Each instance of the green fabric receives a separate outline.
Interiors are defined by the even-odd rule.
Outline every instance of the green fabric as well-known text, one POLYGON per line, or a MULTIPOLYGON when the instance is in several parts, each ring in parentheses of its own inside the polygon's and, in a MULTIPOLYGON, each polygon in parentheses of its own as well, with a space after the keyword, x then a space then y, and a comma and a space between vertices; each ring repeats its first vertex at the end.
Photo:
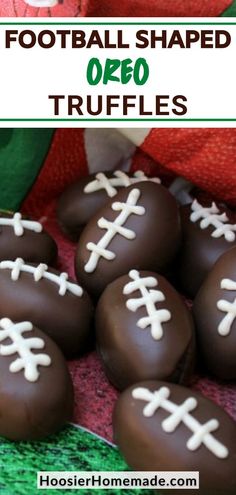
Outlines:
POLYGON ((236 17, 236 0, 233 0, 232 4, 223 12, 222 16, 227 17, 236 17))
MULTIPOLYGON (((37 491, 36 487, 37 479, 37 471, 111 471, 115 470, 120 471, 128 469, 118 450, 98 437, 80 428, 70 425, 63 430, 63 431, 47 440, 32 443, 28 442, 15 443, 0 438, 0 491, 1 495, 35 495, 36 493, 48 495, 58 495, 76 493, 83 495, 101 494, 110 495, 124 495, 138 494, 138 490, 90 490, 82 489, 78 491, 76 490, 50 489, 37 491)), ((151 495, 151 492, 147 490, 139 490, 140 495, 151 495)))
POLYGON ((42 166, 50 146, 54 130, 50 129, 0 129, 0 182, 1 186, 0 203, 0 208, 12 210, 17 210, 35 181, 42 166))

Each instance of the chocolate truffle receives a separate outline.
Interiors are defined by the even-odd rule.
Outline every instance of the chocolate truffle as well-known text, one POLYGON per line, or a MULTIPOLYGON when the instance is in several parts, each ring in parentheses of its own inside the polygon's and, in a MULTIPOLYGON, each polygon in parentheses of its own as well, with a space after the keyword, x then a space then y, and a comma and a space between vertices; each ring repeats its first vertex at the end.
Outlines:
POLYGON ((137 384, 127 389, 121 395, 116 404, 113 418, 114 432, 114 437, 129 466, 138 471, 199 471, 200 485, 199 495, 234 494, 236 490, 236 426, 233 420, 218 406, 198 393, 181 386, 159 381, 146 381, 137 384))
POLYGON ((108 284, 131 269, 153 270, 158 272, 167 270, 179 247, 180 239, 180 223, 177 203, 173 196, 161 185, 150 182, 143 182, 135 186, 131 186, 126 189, 122 189, 113 199, 92 218, 85 228, 80 238, 77 249, 75 261, 75 269, 77 278, 88 291, 95 297, 99 296, 108 284))
POLYGON ((180 259, 178 265, 179 280, 182 288, 186 294, 193 298, 196 294, 207 275, 219 257, 225 252, 236 245, 236 228, 235 217, 232 212, 220 205, 217 205, 213 202, 203 206, 196 199, 190 204, 180 208, 183 236, 183 243, 180 254, 180 259))
POLYGON ((15 261, 8 260, 0 262, 0 316, 9 318, 16 322, 28 319, 35 325, 50 336, 58 345, 66 356, 70 357, 83 352, 87 349, 91 336, 90 328, 93 311, 92 305, 89 297, 85 291, 77 284, 72 280, 69 279, 67 273, 60 273, 55 270, 48 270, 47 265, 43 264, 38 265, 28 264, 18 257, 15 261))
POLYGON ((206 279, 196 297, 193 307, 194 317, 196 324, 197 336, 206 367, 219 378, 229 380, 236 379, 236 248, 233 248, 221 256, 206 279))
POLYGON ((165 278, 152 272, 131 270, 129 275, 125 275, 112 282, 104 291, 99 301, 96 312, 97 345, 109 380, 119 389, 123 389, 138 381, 153 379, 169 380, 183 383, 187 381, 194 368, 195 342, 193 323, 190 313, 180 296, 165 278))
POLYGON ((101 172, 87 176, 72 184, 64 191, 59 200, 57 211, 57 215, 59 224, 64 233, 74 240, 78 240, 80 234, 82 229, 92 217, 101 207, 105 206, 109 199, 114 197, 120 189, 136 183, 149 180, 160 184, 160 179, 156 178, 148 178, 142 171, 138 171, 133 174, 118 170, 112 172, 101 172))
POLYGON ((55 432, 63 426, 65 422, 71 419, 73 410, 73 387, 66 363, 60 350, 52 340, 28 321, 13 323, 9 318, 1 318, 0 323, 0 417, 0 435, 12 440, 37 440, 55 432))
POLYGON ((56 260, 57 254, 57 245, 50 235, 44 230, 40 222, 30 220, 24 217, 18 212, 15 213, 0 211, 0 261, 6 259, 13 260, 17 257, 21 257, 29 262, 36 263, 44 262, 50 265, 56 260))

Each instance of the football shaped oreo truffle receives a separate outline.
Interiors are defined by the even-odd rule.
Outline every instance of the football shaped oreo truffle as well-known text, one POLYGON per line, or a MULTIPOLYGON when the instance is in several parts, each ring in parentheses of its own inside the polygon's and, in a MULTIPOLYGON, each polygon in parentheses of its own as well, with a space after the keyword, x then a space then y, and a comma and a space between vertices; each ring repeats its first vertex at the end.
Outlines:
POLYGON ((217 206, 214 202, 206 206, 201 204, 195 199, 192 204, 181 207, 180 210, 182 222, 183 240, 178 267, 179 278, 182 288, 190 297, 194 297, 209 272, 219 257, 225 252, 236 245, 236 226, 235 217, 231 211, 227 210, 221 206, 217 206))
POLYGON ((209 400, 187 388, 165 382, 147 381, 136 384, 122 393, 116 404, 113 421, 114 427, 114 437, 129 466, 138 471, 199 471, 200 483, 200 490, 195 492, 201 495, 214 495, 218 494, 233 495, 236 491, 236 426, 233 420, 220 408, 209 400))
POLYGON ((197 295, 193 307, 194 316, 196 324, 197 335, 206 366, 209 370, 220 378, 229 380, 236 379, 236 248, 233 248, 220 257, 205 281, 197 295))
POLYGON ((57 256, 57 246, 55 242, 47 232, 43 228, 40 222, 27 219, 22 216, 21 213, 12 213, 0 211, 0 261, 5 259, 14 260, 17 256, 24 258, 27 262, 38 263, 43 262, 50 265, 54 262, 57 256))
POLYGON ((161 185, 150 182, 143 182, 135 186, 131 186, 126 189, 122 189, 113 199, 92 218, 83 231, 78 244, 75 262, 75 269, 78 281, 94 296, 98 297, 108 284, 120 276, 127 273, 132 269, 154 270, 158 272, 166 270, 178 251, 180 240, 180 224, 177 203, 173 196, 161 185))
POLYGON ((101 207, 105 206, 109 199, 114 197, 120 189, 142 181, 152 181, 160 184, 160 179, 156 178, 148 178, 142 171, 138 171, 133 174, 128 173, 118 170, 111 172, 102 172, 84 177, 71 185, 64 191, 59 200, 57 214, 59 223, 64 233, 73 239, 77 241, 82 229, 92 217, 101 207))
POLYGON ((49 270, 46 264, 34 265, 25 263, 22 259, 19 258, 14 261, 4 261, 0 262, 0 317, 6 316, 16 322, 28 319, 35 325, 50 336, 67 356, 72 356, 84 352, 87 348, 90 338, 90 328, 92 315, 93 311, 90 299, 86 292, 78 285, 73 281, 68 279, 67 273, 60 273, 55 270, 49 270))
POLYGON ((106 373, 110 381, 118 388, 122 390, 137 381, 151 379, 163 379, 182 383, 187 381, 194 367, 194 360, 195 340, 191 315, 180 296, 170 284, 161 276, 151 272, 131 270, 129 275, 124 275, 113 282, 106 288, 99 301, 96 312, 96 324, 98 349, 103 361, 106 373))
POLYGON ((52 340, 28 321, 22 321, 14 324, 9 318, 2 318, 0 322, 0 416, 0 435, 12 440, 34 440, 43 438, 56 431, 71 419, 73 410, 73 385, 65 361, 61 352, 52 340))

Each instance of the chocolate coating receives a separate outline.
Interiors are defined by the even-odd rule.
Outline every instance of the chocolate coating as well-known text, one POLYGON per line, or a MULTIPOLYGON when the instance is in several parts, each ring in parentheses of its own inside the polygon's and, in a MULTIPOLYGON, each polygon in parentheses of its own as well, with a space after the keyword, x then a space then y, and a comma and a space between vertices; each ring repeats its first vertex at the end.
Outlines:
MULTIPOLYGON (((59 199, 57 210, 57 216, 59 224, 63 232, 73 240, 77 241, 83 228, 100 208, 104 207, 110 198, 105 188, 87 193, 84 190, 86 186, 96 180, 96 173, 95 173, 82 178, 78 181, 68 186, 62 194, 59 199)), ((115 171, 111 172, 101 172, 109 179, 114 178, 115 171)), ((120 185, 115 185, 115 189, 117 192, 123 187, 120 185)), ((129 177, 133 177, 133 174, 127 173, 125 174, 129 177)))
MULTIPOLYGON (((118 389, 122 390, 136 382, 143 380, 155 379, 175 381, 182 383, 186 383, 193 369, 195 360, 195 340, 192 316, 180 296, 165 278, 153 272, 140 271, 140 277, 151 277, 158 281, 158 286, 146 290, 161 291, 164 296, 165 300, 154 303, 155 310, 166 310, 170 312, 169 320, 160 324, 164 335, 155 338, 151 335, 155 333, 150 324, 144 330, 137 325, 140 319, 148 316, 147 306, 142 305, 134 311, 129 310, 126 304, 131 298, 137 300, 142 297, 140 290, 136 290, 128 295, 123 294, 124 289, 132 280, 129 275, 124 275, 113 282, 105 289, 98 303, 96 315, 97 344, 105 369, 108 378, 118 389)), ((160 318, 156 312, 156 319, 160 318)))
MULTIPOLYGON (((51 265, 54 263, 57 257, 57 247, 56 243, 53 239, 44 229, 38 233, 25 228, 22 236, 15 236, 14 230, 12 226, 5 226, 0 225, 0 261, 7 259, 14 260, 18 257, 22 257, 26 261, 33 263, 44 263, 51 265)), ((14 213, 9 213, 0 211, 0 218, 13 218, 14 213)), ((23 220, 29 220, 28 217, 22 217, 23 220)))
MULTIPOLYGON (((40 338, 44 341, 45 345, 43 349, 34 349, 33 354, 46 353, 51 359, 51 364, 48 366, 38 366, 39 376, 36 382, 30 382, 25 378, 23 370, 14 373, 10 372, 9 367, 16 358, 20 357, 16 354, 7 356, 0 355, 0 373, 1 377, 0 384, 0 435, 12 440, 37 440, 45 437, 57 431, 68 421, 72 418, 73 408, 73 386, 65 360, 61 352, 54 342, 46 335, 37 328, 35 326, 32 331, 24 332, 25 339, 40 338)), ((11 339, 7 338, 6 340, 1 342, 1 347, 6 344, 12 344, 11 339)))
MULTIPOLYGON (((207 275, 217 260, 222 254, 236 245, 236 239, 232 242, 227 241, 224 236, 217 238, 213 237, 212 234, 215 229, 211 224, 206 229, 201 229, 200 224, 201 220, 196 221, 195 223, 190 220, 191 210, 191 205, 181 206, 180 211, 182 226, 183 238, 183 242, 178 263, 178 276, 182 290, 193 299, 207 275)), ((229 219, 228 223, 233 224, 235 223, 235 217, 231 211, 219 205, 216 205, 221 213, 225 212, 229 219)), ((211 207, 211 201, 203 206, 211 207)))
POLYGON ((196 323, 197 336, 206 367, 219 378, 229 380, 236 379, 236 323, 235 316, 231 311, 235 311, 236 305, 234 302, 236 298, 236 288, 228 290, 225 288, 221 288, 221 283, 223 279, 229 279, 236 282, 236 248, 233 248, 221 256, 206 279, 195 299, 193 307, 194 318, 196 323), (229 323, 228 330, 226 324, 227 335, 220 335, 219 328, 223 321, 227 323, 226 318, 230 317, 233 314, 232 319, 229 323), (222 306, 226 306, 225 311, 218 308, 219 301, 225 301, 222 306), (228 303, 232 304, 228 307, 228 303))
POLYGON ((139 471, 200 471, 200 490, 195 491, 201 495, 214 495, 218 494, 233 495, 236 489, 236 426, 234 422, 224 411, 211 401, 197 393, 184 387, 164 382, 150 381, 138 383, 122 393, 116 404, 113 417, 114 433, 115 440, 130 467, 139 471), (162 387, 166 387, 171 391, 168 400, 177 405, 182 404, 191 397, 197 399, 197 406, 189 413, 202 425, 213 419, 218 419, 219 427, 211 433, 216 440, 221 443, 228 451, 228 456, 223 458, 218 457, 201 442, 197 450, 190 450, 187 446, 188 441, 193 435, 193 431, 180 420, 171 432, 164 431, 163 424, 164 420, 171 417, 171 413, 162 406, 154 408, 153 416, 145 417, 143 411, 149 402, 132 397, 132 391, 138 387, 143 387, 152 392, 157 391, 162 387))
POLYGON ((120 276, 127 273, 132 269, 154 270, 158 272, 164 272, 173 259, 179 247, 180 239, 180 224, 177 204, 175 199, 165 188, 160 185, 149 182, 144 182, 122 190, 103 208, 92 218, 85 228, 79 240, 75 260, 75 269, 77 278, 86 288, 91 295, 98 297, 108 284, 120 276), (107 243, 107 249, 114 254, 114 258, 110 260, 100 256, 96 267, 92 273, 85 272, 85 266, 90 258, 91 252, 87 246, 90 242, 97 244, 106 233, 107 229, 98 227, 99 220, 103 218, 111 222, 115 221, 121 213, 111 207, 118 202, 126 203, 135 190, 141 195, 137 201, 137 206, 145 209, 145 214, 136 214, 132 213, 124 223, 123 227, 132 231, 133 235, 132 240, 117 232, 111 241, 107 243))
MULTIPOLYGON (((84 290, 82 297, 77 296, 68 291, 64 296, 60 296, 58 285, 44 278, 35 282, 32 274, 23 272, 20 273, 19 279, 15 281, 11 279, 11 269, 0 269, 0 316, 9 318, 14 321, 30 320, 35 325, 40 328, 54 340, 66 356, 71 357, 86 351, 91 339, 91 322, 93 314, 93 308, 88 294, 84 290)), ((55 269, 50 272, 60 275, 55 269)), ((70 282, 75 283, 73 280, 69 279, 70 282)))

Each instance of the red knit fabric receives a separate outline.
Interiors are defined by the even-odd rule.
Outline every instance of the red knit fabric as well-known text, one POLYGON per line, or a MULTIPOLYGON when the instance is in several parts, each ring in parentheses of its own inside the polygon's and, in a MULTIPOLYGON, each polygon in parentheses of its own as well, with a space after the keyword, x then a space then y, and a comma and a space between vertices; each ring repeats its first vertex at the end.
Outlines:
MULTIPOLYGON (((161 173, 170 178, 173 173, 184 177, 216 197, 236 206, 236 129, 229 129, 153 129, 142 145, 143 155, 139 149, 133 160, 134 169, 141 168, 151 175, 161 173)), ((83 129, 58 129, 55 133, 52 145, 42 170, 35 185, 22 206, 37 216, 48 200, 57 197, 66 185, 87 173, 88 169, 84 144, 83 129)))
POLYGON ((148 136, 141 147, 152 158, 170 170, 184 177, 203 189, 217 197, 226 201, 233 205, 236 205, 236 129, 153 129, 148 136))
POLYGON ((231 4, 231 0, 151 0, 148 2, 141 0, 119 0, 119 2, 112 2, 109 0, 103 0, 99 2, 96 0, 89 0, 86 11, 86 15, 91 16, 110 16, 133 17, 137 16, 164 17, 195 17, 218 16, 231 4))
POLYGON ((35 184, 23 205, 23 209, 29 211, 32 215, 39 216, 47 204, 59 195, 67 185, 84 175, 88 172, 87 163, 84 146, 83 129, 58 129, 55 133, 49 152, 44 165, 39 175, 35 184))
POLYGON ((58 17, 96 16, 101 17, 106 16, 130 17, 134 16, 169 17, 180 17, 219 16, 232 2, 232 0, 149 0, 149 3, 142 0, 120 0, 119 2, 107 0, 64 0, 64 3, 51 8, 40 8, 30 7, 25 0, 1 0, 0 13, 1 17, 7 16, 14 17, 20 16, 31 17, 49 17, 53 16, 58 17))

